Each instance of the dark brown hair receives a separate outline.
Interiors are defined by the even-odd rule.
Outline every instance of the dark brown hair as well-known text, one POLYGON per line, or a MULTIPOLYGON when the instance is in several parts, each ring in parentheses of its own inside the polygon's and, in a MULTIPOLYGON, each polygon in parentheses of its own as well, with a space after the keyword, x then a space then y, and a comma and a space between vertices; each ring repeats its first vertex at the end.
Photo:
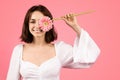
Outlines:
MULTIPOLYGON (((33 40, 33 35, 30 33, 29 28, 29 20, 31 16, 34 11, 39 11, 43 13, 43 15, 50 17, 52 20, 53 18, 53 17, 49 10, 45 7, 46 6, 40 5, 36 6, 38 5, 31 7, 27 12, 25 16, 24 23, 23 24, 22 33, 20 37, 21 39, 21 41, 23 41, 27 43, 31 43, 33 40)), ((57 39, 57 34, 54 29, 54 25, 52 25, 53 28, 47 32, 45 34, 45 40, 48 44, 49 43, 57 39)))

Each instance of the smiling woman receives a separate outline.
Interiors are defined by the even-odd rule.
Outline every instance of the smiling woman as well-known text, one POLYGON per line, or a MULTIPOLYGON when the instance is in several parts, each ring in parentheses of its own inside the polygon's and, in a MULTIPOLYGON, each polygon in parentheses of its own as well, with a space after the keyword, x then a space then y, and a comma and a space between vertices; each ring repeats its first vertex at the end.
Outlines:
POLYGON ((32 35, 36 37, 39 37, 45 35, 45 32, 42 31, 39 26, 39 20, 44 16, 41 12, 37 11, 36 11, 34 12, 33 12, 29 22, 29 30, 32 35))
MULTIPOLYGON (((40 32, 45 34, 47 36, 43 36, 45 37, 45 41, 48 43, 51 43, 49 42, 53 41, 57 39, 57 35, 54 29, 54 25, 52 25, 52 28, 48 31, 44 32, 46 31, 43 31, 44 27, 43 29, 39 28, 41 27, 41 23, 40 22, 41 18, 46 17, 44 16, 48 16, 51 20, 53 18, 51 14, 47 8, 43 6, 38 6, 40 7, 34 6, 33 7, 29 9, 25 17, 24 23, 23 24, 23 28, 21 38, 21 40, 25 42, 30 43, 33 41, 33 36, 31 32, 36 32, 36 31, 40 33, 40 32)), ((43 34, 38 34, 41 35, 43 34)))
POLYGON ((7 76, 7 80, 18 80, 21 78, 23 78, 23 80, 59 80, 60 71, 62 67, 69 68, 89 68, 96 60, 100 52, 100 49, 86 31, 78 25, 76 17, 72 14, 68 14, 62 17, 62 20, 64 20, 68 26, 69 26, 75 31, 77 35, 75 41, 74 46, 72 46, 62 41, 54 43, 52 43, 53 41, 57 39, 57 35, 54 29, 54 25, 51 21, 47 20, 48 22, 49 23, 44 23, 45 18, 49 19, 48 18, 52 20, 53 18, 51 14, 47 8, 45 6, 41 5, 37 5, 30 8, 27 13, 24 20, 22 32, 21 37, 21 41, 26 42, 23 44, 19 44, 14 48, 10 63, 10 64, 7 76), (45 29, 46 25, 47 25, 50 24, 49 28, 45 29), (42 22, 44 24, 41 26, 42 22), (43 22, 42 20, 43 18, 43 22), (40 21, 41 19, 41 23, 40 21))

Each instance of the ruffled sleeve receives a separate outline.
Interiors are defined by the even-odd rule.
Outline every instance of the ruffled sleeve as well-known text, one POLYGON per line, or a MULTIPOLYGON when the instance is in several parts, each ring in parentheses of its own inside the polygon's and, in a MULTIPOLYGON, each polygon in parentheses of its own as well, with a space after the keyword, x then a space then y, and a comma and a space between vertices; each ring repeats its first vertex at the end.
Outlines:
POLYGON ((95 62, 97 58, 100 53, 100 49, 99 48, 94 41, 86 31, 82 29, 81 31, 81 35, 76 37, 75 42, 74 40, 74 45, 72 46, 63 42, 61 42, 57 43, 58 57, 61 63, 62 67, 69 68, 86 68, 90 67, 94 62, 95 64, 95 62))
POLYGON ((21 45, 17 45, 13 50, 13 51, 10 62, 8 71, 6 80, 20 80, 19 67, 20 56, 21 52, 20 53, 21 49, 21 45))

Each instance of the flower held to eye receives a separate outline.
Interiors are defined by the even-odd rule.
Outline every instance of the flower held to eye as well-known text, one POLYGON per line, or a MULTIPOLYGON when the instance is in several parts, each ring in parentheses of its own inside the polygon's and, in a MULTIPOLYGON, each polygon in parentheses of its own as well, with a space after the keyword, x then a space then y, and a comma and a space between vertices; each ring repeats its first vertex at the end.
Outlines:
POLYGON ((51 28, 52 30, 52 25, 53 25, 52 21, 49 17, 45 16, 43 17, 39 20, 39 24, 40 28, 41 29, 46 32, 50 30, 51 28))

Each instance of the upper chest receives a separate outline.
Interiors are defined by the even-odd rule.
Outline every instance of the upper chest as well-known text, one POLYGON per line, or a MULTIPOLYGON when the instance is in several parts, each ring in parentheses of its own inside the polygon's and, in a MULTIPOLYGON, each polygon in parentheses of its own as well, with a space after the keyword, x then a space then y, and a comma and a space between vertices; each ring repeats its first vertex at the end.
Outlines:
POLYGON ((34 64, 39 66, 40 65, 46 61, 56 56, 55 46, 54 48, 54 46, 40 47, 33 47, 29 46, 31 47, 24 47, 23 49, 22 56, 22 60, 32 62, 30 63, 34 63, 34 64))
POLYGON ((22 58, 20 66, 20 72, 22 76, 23 77, 27 77, 31 75, 32 76, 38 78, 42 76, 43 77, 51 75, 57 76, 59 73, 61 66, 61 64, 58 57, 57 58, 56 51, 58 51, 51 48, 50 49, 52 49, 53 50, 48 51, 46 50, 50 50, 49 49, 45 50, 38 49, 34 49, 28 48, 30 49, 23 50, 22 54, 22 58), (44 52, 44 54, 40 53, 43 52, 44 52), (50 56, 49 54, 50 52, 50 56))

